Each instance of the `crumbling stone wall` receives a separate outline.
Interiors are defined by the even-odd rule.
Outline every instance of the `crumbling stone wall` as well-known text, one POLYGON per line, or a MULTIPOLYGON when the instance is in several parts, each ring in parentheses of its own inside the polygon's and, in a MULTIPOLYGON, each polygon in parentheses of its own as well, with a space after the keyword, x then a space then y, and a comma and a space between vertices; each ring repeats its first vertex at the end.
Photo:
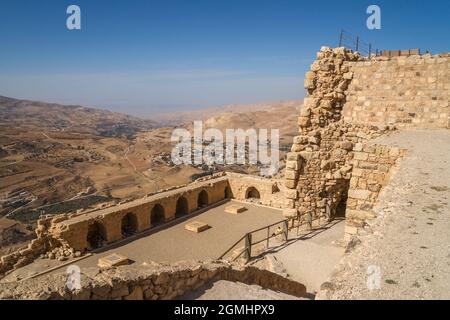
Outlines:
POLYGON ((0 278, 8 271, 17 269, 26 265, 32 262, 41 255, 52 249, 59 247, 61 244, 55 239, 51 235, 48 231, 51 224, 51 219, 43 219, 39 220, 35 231, 38 238, 32 240, 28 245, 0 258, 0 278))
POLYGON ((66 287, 67 275, 50 275, 37 279, 31 279, 15 283, 0 283, 0 299, 67 300, 163 300, 174 299, 191 290, 195 290, 207 283, 219 280, 235 281, 251 285, 258 285, 266 289, 278 290, 299 297, 304 297, 307 289, 304 285, 268 271, 249 266, 245 267, 235 265, 222 261, 208 261, 204 262, 182 262, 168 265, 153 263, 144 264, 139 266, 126 266, 106 270, 90 269, 83 270, 81 277, 81 289, 72 292, 66 287))
POLYGON ((450 54, 387 58, 383 57, 374 58, 370 60, 343 48, 332 49, 323 47, 305 77, 305 84, 308 94, 299 118, 299 136, 295 137, 291 151, 287 156, 285 175, 286 195, 288 202, 286 215, 304 215, 307 219, 324 218, 329 219, 336 215, 344 203, 347 222, 346 233, 347 239, 373 217, 372 208, 394 165, 405 151, 385 146, 373 146, 367 141, 383 134, 387 134, 398 127, 438 128, 449 125, 450 54))
POLYGON ((366 221, 375 218, 375 214, 372 210, 378 197, 380 191, 388 182, 393 167, 396 163, 406 152, 398 148, 380 145, 363 144, 357 144, 354 149, 354 155, 352 175, 350 182, 350 189, 348 193, 346 216, 346 224, 345 231, 347 240, 358 233, 358 229, 364 227, 366 221))
POLYGON ((380 128, 364 126, 358 126, 342 121, 342 110, 347 100, 348 88, 353 78, 353 73, 350 66, 352 62, 365 61, 360 55, 344 48, 331 49, 324 46, 317 55, 317 60, 312 64, 311 69, 305 76, 305 84, 308 94, 298 120, 299 128, 299 135, 294 138, 291 151, 287 156, 285 175, 285 186, 291 190, 285 193, 289 201, 286 212, 290 215, 305 215, 312 219, 324 217, 330 220, 336 213, 337 209, 345 199, 348 191, 352 168, 353 148, 356 143, 360 143, 372 137, 384 133, 388 128, 380 128))
POLYGON ((435 55, 414 55, 407 57, 377 57, 370 61, 353 61, 348 64, 353 73, 353 79, 348 89, 347 101, 343 109, 343 114, 345 121, 352 123, 373 124, 377 125, 394 124, 398 127, 450 128, 450 53, 435 55))

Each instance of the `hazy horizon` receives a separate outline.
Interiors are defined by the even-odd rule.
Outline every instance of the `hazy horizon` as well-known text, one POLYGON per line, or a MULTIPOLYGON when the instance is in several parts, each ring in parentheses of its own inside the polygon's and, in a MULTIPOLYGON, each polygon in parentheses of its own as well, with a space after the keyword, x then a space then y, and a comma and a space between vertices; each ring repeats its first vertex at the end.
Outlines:
POLYGON ((0 3, 0 11, 6 13, 0 21, 0 34, 4 48, 0 52, 0 95, 16 98, 95 107, 145 117, 160 113, 191 110, 233 104, 249 104, 263 102, 301 99, 304 95, 303 78, 321 46, 337 46, 340 29, 348 30, 380 49, 401 49, 420 48, 435 53, 450 51, 449 43, 444 41, 449 31, 448 17, 449 1, 437 0, 425 3, 418 1, 378 1, 382 14, 382 30, 368 30, 366 26, 366 9, 372 3, 366 0, 337 3, 333 1, 314 3, 303 1, 203 1, 128 1, 113 0, 106 2, 79 0, 74 3, 81 7, 82 29, 69 31, 66 27, 66 9, 72 2, 51 0, 43 1, 18 0, 0 3))

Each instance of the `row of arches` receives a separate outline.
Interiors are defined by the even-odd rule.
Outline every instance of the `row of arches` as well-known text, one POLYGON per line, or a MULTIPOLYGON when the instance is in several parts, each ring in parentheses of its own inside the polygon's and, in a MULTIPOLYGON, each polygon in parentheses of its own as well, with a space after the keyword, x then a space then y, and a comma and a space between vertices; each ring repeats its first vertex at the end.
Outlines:
MULTIPOLYGON (((89 226, 87 238, 88 245, 90 250, 98 248, 104 245, 107 241, 106 232, 104 225, 97 221, 89 226)), ((136 215, 133 213, 129 212, 122 217, 121 222, 121 231, 123 238, 128 237, 134 234, 138 231, 138 223, 136 215)), ((166 222, 165 209, 163 205, 156 203, 150 211, 151 226, 154 227, 158 226, 166 222)), ((187 198, 183 196, 178 198, 176 203, 175 218, 179 218, 189 214, 189 204, 187 198)), ((202 209, 208 207, 210 204, 210 199, 207 190, 201 190, 197 197, 197 208, 202 209)), ((230 187, 226 186, 224 190, 224 197, 227 199, 232 198, 232 195, 230 187)))

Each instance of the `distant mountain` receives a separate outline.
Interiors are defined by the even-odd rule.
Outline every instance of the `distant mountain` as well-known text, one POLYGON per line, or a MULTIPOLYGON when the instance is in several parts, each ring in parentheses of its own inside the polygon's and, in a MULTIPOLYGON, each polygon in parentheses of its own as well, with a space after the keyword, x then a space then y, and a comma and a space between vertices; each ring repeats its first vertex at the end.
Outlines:
MULTIPOLYGON (((217 109, 213 108, 209 109, 199 110, 198 117, 196 120, 203 120, 204 129, 209 128, 219 129, 225 135, 226 129, 244 129, 242 130, 253 129, 257 130, 264 129, 279 129, 280 139, 280 144, 285 145, 291 145, 293 136, 298 135, 298 118, 299 110, 304 102, 300 100, 298 101, 292 101, 268 103, 264 104, 240 105, 235 105, 217 109)), ((193 130, 193 121, 185 121, 184 126, 191 131, 193 130)))
POLYGON ((262 111, 266 111, 270 112, 276 109, 300 105, 303 101, 281 101, 279 102, 262 103, 252 104, 235 104, 218 107, 214 107, 187 111, 156 114, 152 116, 152 120, 156 121, 162 126, 174 126, 193 121, 198 120, 204 121, 223 113, 236 113, 241 114, 262 111))
POLYGON ((0 127, 9 127, 53 129, 64 131, 68 130, 72 132, 90 133, 103 136, 134 136, 137 132, 151 129, 155 127, 156 123, 151 120, 146 120, 120 113, 98 109, 79 106, 65 105, 25 100, 21 100, 0 96, 0 127))

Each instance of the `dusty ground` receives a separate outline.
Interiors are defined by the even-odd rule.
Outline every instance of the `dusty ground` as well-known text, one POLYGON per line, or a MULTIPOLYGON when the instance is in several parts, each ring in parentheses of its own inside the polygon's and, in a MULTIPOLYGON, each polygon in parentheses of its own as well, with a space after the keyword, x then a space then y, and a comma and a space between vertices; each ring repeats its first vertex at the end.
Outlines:
POLYGON ((329 225, 318 228, 306 236, 298 240, 293 242, 272 254, 278 262, 282 264, 286 272, 290 278, 305 285, 309 294, 315 294, 319 289, 321 284, 325 282, 341 259, 344 253, 344 248, 335 243, 343 239, 345 222, 343 221, 335 221, 329 225))
POLYGON ((255 285, 248 285, 241 283, 221 280, 210 284, 206 285, 194 292, 190 292, 179 299, 183 300, 301 300, 303 299, 280 292, 264 289, 262 287, 255 285))
MULTIPOLYGON (((379 202, 375 210, 378 216, 359 238, 363 242, 345 257, 327 287, 331 288, 328 298, 335 299, 450 299, 450 212, 449 208, 450 190, 450 134, 449 130, 424 131, 415 130, 400 132, 388 137, 381 138, 374 142, 398 146, 409 150, 407 156, 403 159, 388 186, 384 188, 380 195, 379 202), (379 286, 377 281, 376 268, 381 271, 379 286)), ((325 290, 319 295, 323 298, 327 298, 325 290)))

